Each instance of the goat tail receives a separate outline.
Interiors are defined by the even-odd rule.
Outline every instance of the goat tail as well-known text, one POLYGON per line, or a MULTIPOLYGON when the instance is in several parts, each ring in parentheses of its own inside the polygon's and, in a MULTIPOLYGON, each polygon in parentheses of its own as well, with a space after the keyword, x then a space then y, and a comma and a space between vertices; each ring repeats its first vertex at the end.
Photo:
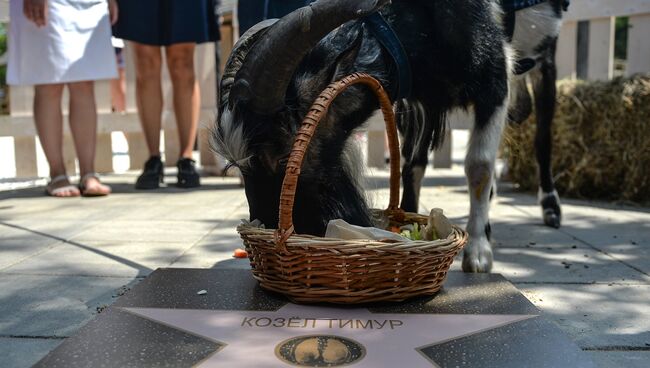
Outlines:
POLYGON ((443 144, 447 127, 447 118, 445 110, 434 109, 416 100, 409 100, 403 99, 396 102, 395 108, 397 125, 403 140, 403 155, 405 160, 412 162, 418 161, 426 158, 429 150, 434 150, 443 144))

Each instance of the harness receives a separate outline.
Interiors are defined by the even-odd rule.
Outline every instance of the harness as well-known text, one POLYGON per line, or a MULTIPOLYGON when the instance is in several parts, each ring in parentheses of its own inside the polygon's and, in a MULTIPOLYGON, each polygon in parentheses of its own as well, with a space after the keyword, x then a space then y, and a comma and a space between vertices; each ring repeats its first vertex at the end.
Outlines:
MULTIPOLYGON (((515 30, 516 12, 542 3, 549 0, 499 0, 504 13, 503 23, 506 38, 508 43, 512 42, 515 30)), ((525 74, 536 66, 536 61, 530 58, 524 58, 517 61, 514 72, 517 75, 525 74)), ((570 4, 570 0, 563 0, 562 6, 564 11, 567 11, 570 4)))
MULTIPOLYGON (((537 5, 548 0, 500 0, 501 6, 505 14, 504 22, 505 32, 509 42, 511 41, 514 33, 515 23, 515 12, 521 10, 537 5)), ((563 10, 567 11, 570 4, 570 0, 563 0, 563 10)))
POLYGON ((412 72, 410 63, 406 52, 396 33, 383 16, 378 11, 362 19, 366 27, 375 37, 391 57, 394 64, 397 70, 398 78, 398 85, 391 97, 395 101, 409 96, 412 89, 412 72))
MULTIPOLYGON (((379 12, 375 12, 361 20, 369 32, 374 36, 384 49, 390 56, 396 68, 398 77, 398 84, 396 89, 391 94, 391 98, 395 101, 409 96, 412 89, 412 71, 407 54, 401 42, 393 29, 379 12)), ((271 17, 276 9, 272 9, 273 0, 264 0, 264 9, 263 16, 265 20, 271 17)), ((287 12, 291 8, 301 6, 301 1, 297 0, 293 0, 291 4, 284 4, 287 9, 283 9, 287 12)), ((302 0, 303 5, 307 6, 316 0, 302 0)))

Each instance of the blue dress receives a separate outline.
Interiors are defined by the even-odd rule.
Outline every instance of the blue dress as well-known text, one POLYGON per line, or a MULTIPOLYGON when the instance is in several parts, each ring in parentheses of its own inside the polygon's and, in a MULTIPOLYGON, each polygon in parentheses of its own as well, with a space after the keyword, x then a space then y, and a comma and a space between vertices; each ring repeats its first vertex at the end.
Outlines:
POLYGON ((190 42, 197 43, 213 42, 219 40, 219 31, 217 17, 215 13, 218 0, 118 0, 119 12, 118 22, 113 26, 113 33, 116 37, 149 45, 166 46, 173 44, 190 42))
POLYGON ((238 0, 238 18, 240 35, 257 23, 266 19, 276 18, 280 18, 299 8, 309 4, 315 0, 238 0))

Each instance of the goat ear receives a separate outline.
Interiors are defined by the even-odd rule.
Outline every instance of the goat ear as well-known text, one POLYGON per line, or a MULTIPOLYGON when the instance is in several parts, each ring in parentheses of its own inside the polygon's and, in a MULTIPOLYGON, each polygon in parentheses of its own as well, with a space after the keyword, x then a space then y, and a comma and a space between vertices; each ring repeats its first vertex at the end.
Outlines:
POLYGON ((347 49, 344 50, 336 59, 333 64, 333 71, 330 78, 330 82, 336 81, 354 72, 354 65, 360 51, 363 39, 363 29, 360 28, 356 37, 347 49))

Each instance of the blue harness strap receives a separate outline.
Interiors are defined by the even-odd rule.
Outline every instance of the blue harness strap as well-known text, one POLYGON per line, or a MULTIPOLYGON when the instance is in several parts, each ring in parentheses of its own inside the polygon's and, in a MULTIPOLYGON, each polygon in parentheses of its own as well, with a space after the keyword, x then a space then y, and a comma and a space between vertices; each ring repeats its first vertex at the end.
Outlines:
POLYGON ((398 85, 396 91, 394 91, 393 101, 407 97, 411 94, 412 86, 412 70, 405 50, 397 35, 393 29, 378 11, 362 19, 367 28, 375 37, 389 54, 396 66, 398 77, 398 85))
MULTIPOLYGON (((502 8, 505 12, 512 12, 524 9, 539 4, 549 0, 501 0, 501 4, 502 8)), ((568 11, 568 8, 570 4, 570 0, 563 0, 562 5, 564 11, 568 11)))
POLYGON ((502 0, 501 2, 503 10, 507 12, 521 10, 541 3, 548 0, 502 0))
MULTIPOLYGON (((390 55, 395 65, 398 75, 398 85, 396 91, 393 91, 393 101, 410 96, 412 88, 412 73, 410 64, 405 50, 401 42, 392 28, 378 11, 362 19, 368 29, 390 55)), ((264 6, 263 18, 267 19, 271 17, 281 17, 303 5, 307 6, 315 0, 293 0, 289 1, 271 0, 263 0, 264 6)))

